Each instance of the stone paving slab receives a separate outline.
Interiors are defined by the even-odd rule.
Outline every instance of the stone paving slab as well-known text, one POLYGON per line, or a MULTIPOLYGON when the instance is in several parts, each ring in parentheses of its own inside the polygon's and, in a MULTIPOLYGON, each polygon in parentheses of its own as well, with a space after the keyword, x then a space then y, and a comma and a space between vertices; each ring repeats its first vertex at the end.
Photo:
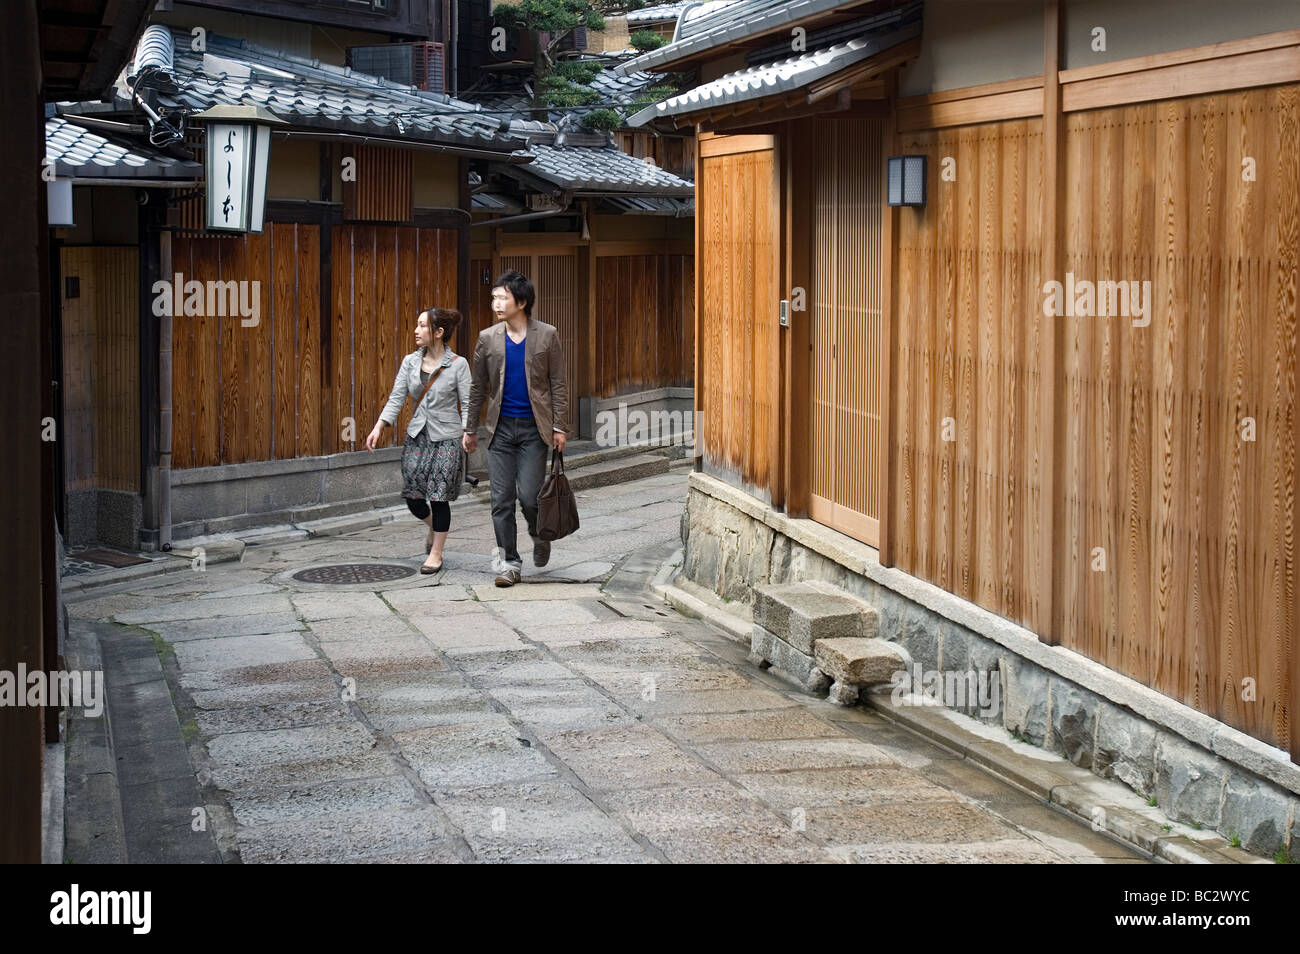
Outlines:
POLYGON ((441 812, 432 805, 318 818, 279 824, 240 828, 238 835, 239 852, 244 863, 288 862, 307 863, 348 863, 368 857, 417 853, 439 863, 453 863, 465 860, 458 850, 441 812))
POLYGON ((567 862, 644 860, 644 850, 618 823, 571 786, 562 782, 529 782, 461 789, 436 789, 434 793, 437 804, 459 828, 478 860, 491 862, 526 861, 561 863, 567 862))
POLYGON ((538 730, 539 737, 551 752, 557 755, 593 790, 623 790, 668 784, 679 785, 704 785, 721 782, 722 778, 651 727, 634 723, 592 730, 538 730))
POLYGON ((198 619, 169 622, 153 622, 142 625, 169 642, 179 642, 228 636, 259 635, 290 632, 304 629, 302 622, 291 612, 277 612, 275 613, 219 617, 215 619, 198 619))
POLYGON ((394 733, 392 737, 409 763, 428 786, 476 786, 557 776, 558 771, 529 740, 521 736, 504 716, 471 723, 409 730, 394 733))
POLYGON ((216 762, 239 765, 262 765, 279 762, 293 762, 307 759, 362 754, 373 748, 376 740, 361 726, 351 722, 265 731, 235 733, 214 737, 207 745, 208 756, 216 762))
POLYGON ((376 813, 420 804, 416 791, 404 777, 391 775, 377 778, 331 779, 270 789, 245 790, 230 796, 230 806, 239 825, 252 826, 314 819, 333 814, 376 813))
POLYGON ((288 632, 249 636, 233 636, 204 640, 193 640, 177 643, 174 647, 179 666, 190 672, 290 662, 315 658, 315 653, 299 633, 288 632))
POLYGON ((142 623, 197 619, 207 619, 227 616, 278 613, 293 613, 293 607, 287 594, 269 594, 255 597, 224 597, 209 599, 193 599, 161 604, 136 610, 115 614, 115 621, 128 625, 142 623))
POLYGON ((896 766, 839 769, 799 770, 783 772, 744 774, 733 777, 736 782, 774 807, 782 809, 831 805, 877 804, 889 801, 945 801, 954 797, 950 791, 928 780, 916 772, 896 766))

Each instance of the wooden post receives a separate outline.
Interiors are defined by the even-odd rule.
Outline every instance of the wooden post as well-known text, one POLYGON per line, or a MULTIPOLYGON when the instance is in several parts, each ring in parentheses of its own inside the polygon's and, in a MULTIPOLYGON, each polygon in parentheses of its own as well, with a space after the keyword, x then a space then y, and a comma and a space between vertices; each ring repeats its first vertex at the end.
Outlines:
POLYGON ((693 220, 695 269, 694 296, 694 340, 693 377, 692 381, 694 413, 693 431, 694 449, 694 470, 701 471, 704 447, 705 418, 702 391, 700 317, 701 313, 703 278, 706 266, 701 243, 701 220, 704 213, 704 191, 701 179, 703 171, 703 158, 699 140, 701 128, 695 125, 696 145, 694 160, 693 180, 695 184, 695 212, 693 220))
POLYGON ((810 177, 811 153, 808 147, 809 121, 790 121, 785 124, 784 138, 787 143, 800 143, 802 148, 787 148, 784 164, 783 214, 784 236, 783 298, 791 299, 795 288, 802 288, 805 308, 789 314, 790 326, 783 331, 781 354, 784 363, 783 426, 785 511, 792 517, 807 517, 809 505, 809 477, 811 462, 811 395, 810 391, 811 305, 811 253, 810 177))
MULTIPOLYGON (((1060 503, 1057 499, 1056 478, 1061 465, 1062 451, 1058 421, 1062 405, 1057 396, 1061 367, 1061 352, 1056 319, 1044 317, 1042 327, 1040 414, 1040 532, 1037 561, 1041 607, 1035 628, 1044 644, 1055 645, 1060 641, 1061 626, 1058 616, 1062 584, 1058 577, 1056 535, 1063 523, 1060 503)), ((1060 241, 1062 196, 1064 188, 1064 120, 1059 79, 1061 42, 1060 21, 1060 0, 1044 0, 1044 19, 1042 223, 1043 239, 1040 282, 1061 275, 1062 250, 1060 241)))
POLYGON ((894 566, 891 510, 894 484, 893 469, 896 440, 894 408, 892 399, 897 387, 897 363, 894 352, 898 339, 894 297, 898 209, 888 205, 887 172, 886 158, 895 152, 894 138, 896 129, 897 73, 892 70, 885 78, 888 106, 882 140, 882 153, 879 173, 882 178, 882 194, 880 243, 881 299, 881 332, 880 355, 884 365, 880 380, 881 391, 878 405, 881 414, 882 468, 879 474, 878 559, 882 566, 894 566))
MULTIPOLYGON (((0 32, 0 71, 3 81, 0 115, 9 138, 0 160, 0 171, 7 183, 26 184, 11 191, 0 248, 9 276, 0 289, 0 306, 9 318, 0 337, 0 358, 6 371, 0 377, 0 403, 19 438, 12 440, 0 476, 0 485, 6 546, 0 549, 0 588, 5 604, 5 625, 0 628, 0 669, 15 672, 21 663, 32 673, 43 668, 42 580, 57 581, 59 571, 52 552, 44 547, 43 523, 54 516, 46 510, 42 482, 43 459, 52 444, 38 439, 48 379, 42 379, 44 340, 50 330, 41 287, 49 278, 41 252, 45 232, 44 185, 38 177, 44 147, 40 52, 41 45, 35 2, 22 0, 7 7, 6 28, 0 32)), ((7 863, 40 863, 42 842, 43 715, 40 706, 0 706, 0 861, 7 863)))
MULTIPOLYGON (((585 271, 585 285, 587 300, 586 367, 587 376, 586 385, 588 394, 593 402, 601 395, 602 385, 599 376, 597 323, 598 319, 596 286, 597 270, 597 235, 593 205, 589 200, 584 200, 584 215, 589 237, 583 252, 583 260, 585 271)), ((594 437, 594 433, 583 436, 594 437)))

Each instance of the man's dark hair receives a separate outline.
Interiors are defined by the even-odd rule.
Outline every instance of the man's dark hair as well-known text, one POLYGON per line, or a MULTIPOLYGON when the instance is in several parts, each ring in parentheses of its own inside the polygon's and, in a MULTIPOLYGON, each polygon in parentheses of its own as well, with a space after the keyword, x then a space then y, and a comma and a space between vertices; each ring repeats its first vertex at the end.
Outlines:
POLYGON ((527 317, 531 317, 531 312, 535 299, 535 289, 533 283, 519 271, 511 269, 502 273, 493 285, 491 289, 504 288, 510 292, 527 317))

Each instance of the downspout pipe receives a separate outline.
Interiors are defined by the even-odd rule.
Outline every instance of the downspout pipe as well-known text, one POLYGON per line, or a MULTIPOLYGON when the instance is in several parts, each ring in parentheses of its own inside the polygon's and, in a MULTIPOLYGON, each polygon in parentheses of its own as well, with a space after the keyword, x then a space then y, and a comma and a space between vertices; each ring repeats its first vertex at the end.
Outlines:
MULTIPOLYGON (((170 496, 171 484, 170 475, 172 456, 173 412, 172 362, 173 316, 176 301, 173 297, 173 307, 159 318, 159 454, 158 477, 159 509, 159 550, 166 552, 172 550, 172 517, 170 496)), ((172 281, 172 232, 163 229, 159 236, 160 273, 172 281)))
POLYGON ((493 228, 512 223, 552 217, 565 214, 578 214, 567 208, 563 208, 527 213, 495 219, 470 223, 470 228, 481 227, 489 227, 493 228))

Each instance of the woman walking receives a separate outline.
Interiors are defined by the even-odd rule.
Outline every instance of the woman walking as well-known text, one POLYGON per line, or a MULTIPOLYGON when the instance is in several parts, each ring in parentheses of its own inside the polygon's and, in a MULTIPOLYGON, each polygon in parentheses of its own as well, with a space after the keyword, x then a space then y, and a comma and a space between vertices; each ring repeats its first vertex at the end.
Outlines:
POLYGON ((426 542, 427 558, 420 573, 433 574, 442 568, 444 546, 450 526, 450 503, 458 497, 464 476, 462 466, 462 436, 467 428, 466 416, 471 379, 468 361, 451 350, 449 344, 462 320, 459 311, 434 307, 419 314, 415 331, 416 350, 405 357, 397 373, 389 400, 364 445, 372 452, 381 437, 384 425, 394 426, 408 394, 415 402, 415 410, 408 425, 401 462, 404 485, 402 494, 412 514, 430 527, 426 542))

